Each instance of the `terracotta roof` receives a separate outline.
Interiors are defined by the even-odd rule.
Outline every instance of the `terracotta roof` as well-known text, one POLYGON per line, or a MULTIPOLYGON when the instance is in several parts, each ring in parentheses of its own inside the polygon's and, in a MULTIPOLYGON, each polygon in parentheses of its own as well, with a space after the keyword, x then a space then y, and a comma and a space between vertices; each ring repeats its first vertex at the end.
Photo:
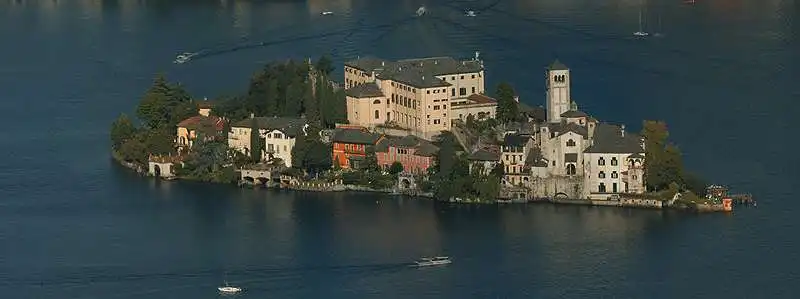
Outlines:
POLYGON ((180 122, 177 126, 178 127, 186 128, 190 130, 197 129, 204 123, 214 127, 215 131, 221 131, 224 129, 225 123, 224 119, 216 116, 206 116, 198 115, 186 119, 180 122))

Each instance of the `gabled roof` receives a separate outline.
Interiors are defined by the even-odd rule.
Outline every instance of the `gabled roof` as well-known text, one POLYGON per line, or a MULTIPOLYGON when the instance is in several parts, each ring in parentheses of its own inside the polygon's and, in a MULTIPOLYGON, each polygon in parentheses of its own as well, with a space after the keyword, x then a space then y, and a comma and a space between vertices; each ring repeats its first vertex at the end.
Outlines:
POLYGON ((379 141, 375 149, 376 152, 388 152, 389 147, 394 147, 414 149, 414 155, 428 157, 433 156, 438 152, 439 148, 429 141, 425 140, 413 135, 402 136, 404 137, 392 136, 386 136, 379 141))
POLYGON ((628 133, 622 134, 622 127, 615 125, 600 123, 595 129, 592 142, 593 144, 584 151, 586 153, 631 153, 629 154, 643 153, 644 151, 641 144, 641 137, 635 134, 628 133))
POLYGON ((520 147, 524 147, 527 143, 529 141, 529 137, 525 136, 521 134, 508 134, 504 137, 503 144, 503 145, 508 146, 520 147))
POLYGON ((557 59, 555 61, 551 63, 548 67, 549 70, 568 70, 568 67, 562 63, 557 59))
POLYGON ((259 129, 272 130, 279 130, 281 131, 290 137, 295 137, 302 132, 303 128, 307 125, 305 118, 272 117, 256 117, 252 118, 247 118, 233 124, 232 127, 241 128, 252 128, 254 120, 259 129))
POLYGON ((573 132, 584 137, 584 138, 588 137, 588 130, 583 126, 573 123, 562 122, 558 123, 547 123, 548 128, 551 132, 555 132, 557 137, 562 135, 568 132, 573 132))
POLYGON ((579 110, 570 110, 565 112, 560 115, 562 117, 571 118, 582 117, 586 117, 589 115, 579 110))
POLYGON ((180 122, 177 127, 185 128, 189 130, 195 130, 205 126, 213 127, 217 131, 222 131, 225 125, 225 121, 221 118, 213 115, 209 116, 198 115, 186 119, 180 122))
POLYGON ((345 91, 347 96, 350 96, 356 98, 363 98, 380 97, 384 96, 384 95, 378 86, 374 83, 370 82, 371 83, 360 84, 350 88, 345 91))
POLYGON ((459 60, 449 57, 435 57, 392 61, 371 57, 365 57, 345 62, 345 65, 367 72, 376 72, 378 78, 391 80, 419 88, 443 87, 452 85, 436 77, 446 75, 468 73, 476 73, 482 71, 483 67, 481 62, 477 60, 459 60))
POLYGON ((478 149, 470 154, 468 157, 469 160, 474 161, 499 161, 500 157, 499 153, 495 152, 493 152, 483 149, 478 149))
POLYGON ((358 144, 368 144, 373 145, 380 140, 381 135, 372 133, 362 129, 348 128, 338 128, 334 130, 333 142, 341 143, 358 144))

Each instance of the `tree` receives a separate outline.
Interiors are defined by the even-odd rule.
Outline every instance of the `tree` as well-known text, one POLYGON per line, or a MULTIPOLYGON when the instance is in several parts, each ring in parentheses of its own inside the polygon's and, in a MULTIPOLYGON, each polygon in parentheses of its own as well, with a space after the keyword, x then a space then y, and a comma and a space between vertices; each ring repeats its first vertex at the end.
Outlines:
POLYGON ((261 138, 260 133, 260 127, 258 126, 258 122, 256 118, 251 119, 250 150, 250 155, 252 163, 259 163, 262 159, 262 153, 264 149, 263 143, 264 139, 261 138))
POLYGON ((437 199, 442 200, 448 200, 455 195, 456 189, 452 180, 456 162, 456 144, 455 137, 450 132, 444 132, 439 139, 439 147, 440 149, 435 158, 434 163, 434 174, 432 178, 434 186, 434 192, 437 199))
POLYGON ((668 188, 671 183, 675 183, 682 187, 686 182, 684 178, 682 158, 680 151, 675 145, 669 144, 667 139, 669 135, 666 124, 661 121, 645 121, 643 125, 642 134, 645 140, 645 157, 644 168, 645 182, 648 190, 654 191, 661 190, 668 188))
POLYGON ((377 162, 377 159, 375 151, 373 146, 366 146, 366 151, 364 162, 361 168, 363 170, 367 172, 378 172, 380 171, 380 167, 377 162))
POLYGON ((110 136, 112 143, 112 149, 118 150, 123 143, 127 140, 135 136, 137 131, 136 129, 126 114, 121 114, 112 124, 110 132, 110 136))
POLYGON ((395 176, 400 173, 404 171, 404 168, 401 162, 395 161, 390 166, 388 171, 391 175, 395 176))
POLYGON ((166 79, 163 75, 157 75, 152 85, 145 94, 141 100, 136 112, 139 119, 143 121, 148 128, 155 128, 166 125, 170 119, 170 111, 171 105, 170 101, 172 93, 169 85, 166 79))
POLYGON ((120 146, 118 150, 119 155, 124 161, 131 162, 135 163, 139 165, 146 165, 148 158, 147 148, 144 142, 144 133, 139 133, 124 141, 120 146))
POLYGON ((330 75, 333 71, 334 69, 332 60, 326 55, 323 55, 317 60, 315 68, 322 74, 326 76, 326 77, 330 75))
POLYGON ((283 111, 282 115, 289 117, 296 117, 300 116, 304 100, 305 93, 307 88, 305 82, 296 80, 287 87, 287 93, 285 99, 285 103, 283 107, 283 111))
POLYGON ((513 88, 510 84, 504 82, 499 84, 498 84, 495 95, 498 103, 497 110, 497 119, 502 123, 507 123, 513 121, 517 119, 519 115, 518 104, 515 99, 516 93, 513 88))
POLYGON ((146 131, 145 136, 144 143, 147 149, 147 153, 155 155, 168 155, 175 154, 174 136, 174 132, 165 128, 160 128, 146 131))

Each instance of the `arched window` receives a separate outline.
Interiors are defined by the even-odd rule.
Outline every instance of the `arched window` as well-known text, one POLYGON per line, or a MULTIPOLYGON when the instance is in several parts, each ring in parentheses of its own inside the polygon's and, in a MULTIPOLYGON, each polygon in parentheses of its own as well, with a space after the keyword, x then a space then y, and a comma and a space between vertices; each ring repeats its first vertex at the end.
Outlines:
POLYGON ((568 164, 566 167, 566 174, 569 175, 575 175, 576 173, 576 168, 574 164, 568 164))
POLYGON ((618 165, 618 162, 616 157, 612 157, 611 161, 611 165, 614 166, 618 165))
POLYGON ((576 144, 576 143, 573 139, 569 139, 566 143, 566 146, 570 147, 574 147, 576 144))
POLYGON ((604 179, 606 176, 604 172, 602 171, 600 172, 599 172, 598 176, 600 179, 604 179))
POLYGON ((381 102, 381 101, 376 99, 376 100, 373 101, 373 104, 380 104, 381 102))
POLYGON ((379 110, 375 110, 374 115, 375 119, 379 119, 380 115, 380 114, 379 110))
POLYGON ((605 159, 602 157, 601 156, 598 160, 598 165, 602 166, 605 165, 605 159))
POLYGON ((611 178, 615 179, 618 178, 618 173, 615 171, 613 171, 611 175, 611 178))

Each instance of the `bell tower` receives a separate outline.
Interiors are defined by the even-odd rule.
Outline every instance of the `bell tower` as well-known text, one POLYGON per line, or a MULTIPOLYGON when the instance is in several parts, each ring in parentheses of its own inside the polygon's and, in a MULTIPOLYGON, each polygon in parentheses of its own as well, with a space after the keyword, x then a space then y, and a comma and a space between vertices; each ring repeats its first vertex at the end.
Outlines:
POLYGON ((569 111, 571 102, 570 99, 570 78, 569 69, 559 61, 555 60, 547 69, 546 93, 547 101, 546 99, 547 119, 548 122, 560 122, 562 113, 569 111))

